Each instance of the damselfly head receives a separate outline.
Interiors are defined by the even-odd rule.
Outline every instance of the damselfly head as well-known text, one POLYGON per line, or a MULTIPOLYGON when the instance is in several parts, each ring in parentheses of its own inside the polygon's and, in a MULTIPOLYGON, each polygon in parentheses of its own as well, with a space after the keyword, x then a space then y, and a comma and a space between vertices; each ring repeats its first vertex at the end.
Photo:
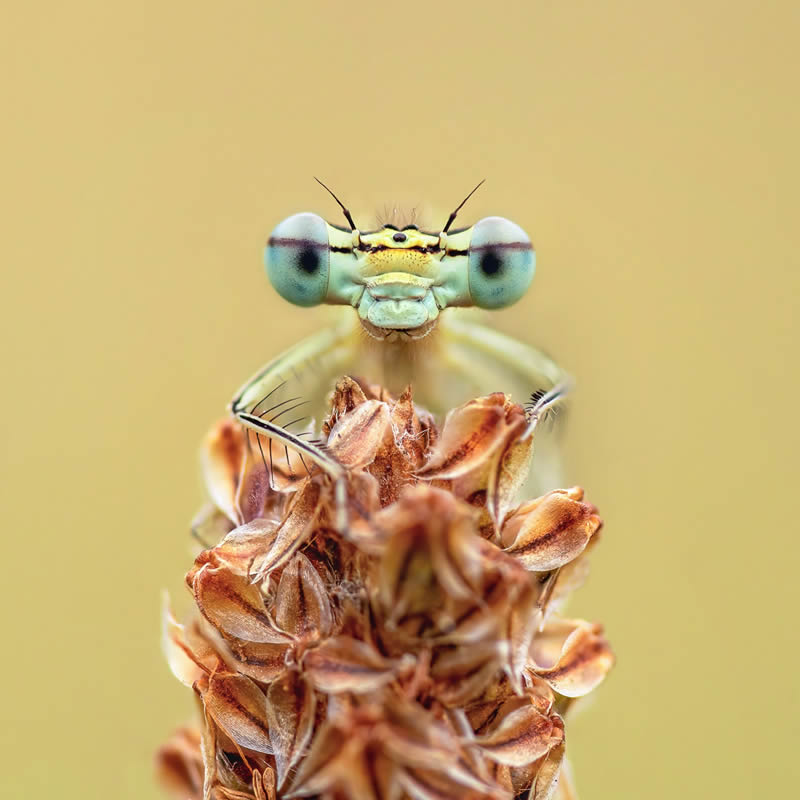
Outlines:
POLYGON ((529 236, 516 224, 502 217, 487 217, 470 227, 450 231, 457 214, 476 187, 450 216, 440 232, 423 231, 413 224, 401 228, 388 223, 373 231, 360 232, 346 207, 333 195, 343 210, 349 228, 334 225, 311 213, 299 213, 284 220, 274 230, 267 243, 265 259, 269 279, 282 297, 297 305, 340 304, 355 307, 363 324, 372 335, 381 338, 398 331, 414 336, 434 328, 440 312, 447 307, 472 306, 493 309, 512 305, 526 292, 535 271, 535 256, 529 236))

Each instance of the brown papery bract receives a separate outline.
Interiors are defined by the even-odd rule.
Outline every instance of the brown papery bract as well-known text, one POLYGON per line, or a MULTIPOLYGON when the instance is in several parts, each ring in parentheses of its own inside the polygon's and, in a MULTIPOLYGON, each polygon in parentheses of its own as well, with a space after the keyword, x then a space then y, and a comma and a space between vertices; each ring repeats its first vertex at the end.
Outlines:
POLYGON ((562 713, 574 698, 590 692, 612 668, 613 656, 599 624, 558 617, 553 610, 584 577, 586 553, 596 540, 602 521, 577 486, 516 505, 515 496, 528 470, 534 444, 524 410, 499 393, 471 401, 449 412, 440 431, 429 414, 414 406, 410 389, 395 400, 383 389, 345 378, 338 383, 322 431, 328 452, 346 469, 347 526, 340 531, 334 482, 316 467, 294 464, 271 478, 256 443, 229 421, 219 423, 206 439, 203 461, 211 504, 195 519, 194 534, 207 544, 186 576, 196 609, 182 624, 165 609, 164 642, 169 664, 180 681, 194 689, 202 713, 197 728, 181 728, 158 753, 159 777, 174 797, 208 800, 268 800, 309 796, 326 800, 507 800, 575 797, 564 778, 565 728, 562 713))

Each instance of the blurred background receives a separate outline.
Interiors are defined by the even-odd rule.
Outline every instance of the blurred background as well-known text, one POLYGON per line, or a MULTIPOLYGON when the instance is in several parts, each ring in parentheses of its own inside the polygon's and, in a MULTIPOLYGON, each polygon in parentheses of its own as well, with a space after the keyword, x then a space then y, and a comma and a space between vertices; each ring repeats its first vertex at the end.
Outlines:
POLYGON ((398 200, 447 213, 483 176, 489 180, 465 209, 464 224, 489 214, 508 215, 528 230, 537 246, 539 271, 530 296, 494 318, 498 327, 545 349, 578 379, 567 440, 570 483, 583 485, 608 523, 588 583, 570 603, 574 614, 603 621, 619 658, 615 671, 568 727, 569 748, 582 798, 782 798, 798 780, 796 585, 797 358, 800 275, 797 240, 800 121, 796 2, 682 2, 376 3, 158 2, 25 3, 6 10, 2 36, 2 344, 3 643, 0 796, 156 799, 151 756, 161 741, 194 712, 189 692, 172 679, 159 650, 159 604, 165 587, 182 598, 181 577, 190 564, 189 522, 204 498, 197 462, 198 443, 241 382, 270 357, 319 326, 322 315, 285 305, 268 285, 261 266, 262 245, 276 221, 305 209, 338 221, 338 209, 310 177, 319 174, 360 216, 398 200))

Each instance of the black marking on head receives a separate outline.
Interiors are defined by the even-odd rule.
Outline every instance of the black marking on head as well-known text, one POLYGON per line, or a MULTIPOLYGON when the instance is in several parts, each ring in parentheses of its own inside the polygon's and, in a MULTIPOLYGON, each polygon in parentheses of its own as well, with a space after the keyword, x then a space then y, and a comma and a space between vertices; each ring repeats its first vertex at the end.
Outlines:
POLYGON ((393 241, 398 242, 404 242, 407 240, 407 236, 405 233, 397 231, 399 232, 394 233, 392 237, 393 241))
POLYGON ((346 233, 353 233, 350 229, 344 226, 331 222, 326 222, 329 226, 341 232, 346 233))
POLYGON ((412 251, 427 254, 432 254, 439 253, 441 249, 438 244, 433 244, 426 246, 419 245, 397 248, 382 244, 371 245, 361 241, 357 246, 358 250, 368 253, 373 253, 385 251, 390 249, 394 251, 399 250, 412 251))
POLYGON ((312 252, 319 258, 317 251, 327 249, 331 252, 352 254, 354 249, 350 246, 327 245, 314 240, 285 237, 270 237, 267 243, 269 247, 290 247, 301 248, 303 252, 300 258, 307 257, 307 252, 312 252))

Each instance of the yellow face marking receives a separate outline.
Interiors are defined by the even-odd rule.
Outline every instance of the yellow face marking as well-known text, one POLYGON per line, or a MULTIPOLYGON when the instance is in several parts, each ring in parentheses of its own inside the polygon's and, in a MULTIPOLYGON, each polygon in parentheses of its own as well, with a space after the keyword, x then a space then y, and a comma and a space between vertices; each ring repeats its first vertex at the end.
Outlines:
POLYGON ((363 254, 363 277, 369 278, 389 273, 403 273, 424 278, 432 279, 436 277, 441 253, 438 236, 428 234, 412 229, 398 231, 393 228, 385 228, 377 232, 361 236, 361 250, 363 254))
POLYGON ((437 271, 438 259, 434 259, 431 255, 409 250, 395 249, 369 253, 365 257, 363 273, 365 279, 389 272, 403 272, 417 276, 431 278, 435 277, 437 271))

